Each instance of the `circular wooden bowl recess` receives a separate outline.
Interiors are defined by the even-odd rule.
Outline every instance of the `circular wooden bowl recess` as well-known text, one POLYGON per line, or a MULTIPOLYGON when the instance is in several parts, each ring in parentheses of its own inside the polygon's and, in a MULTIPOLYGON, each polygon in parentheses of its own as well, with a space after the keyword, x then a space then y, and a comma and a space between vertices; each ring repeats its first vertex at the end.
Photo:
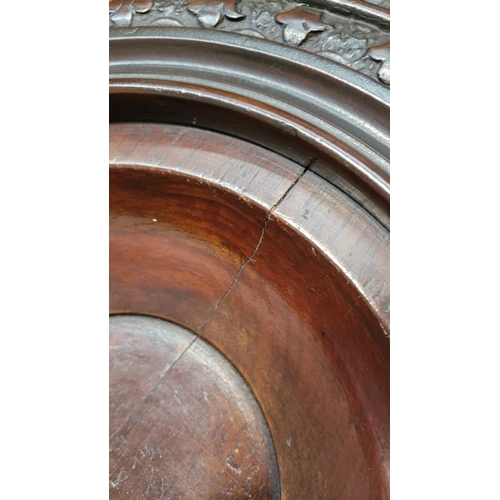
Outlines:
MULTIPOLYGON (((110 33, 110 499, 385 499, 389 497, 389 239, 388 88, 384 83, 322 56, 290 44, 290 32, 281 40, 267 40, 223 28, 239 19, 233 11, 251 19, 244 0, 240 2, 160 2, 127 11, 117 7, 111 17, 121 21, 110 33), (171 21, 152 27, 169 7, 198 25, 185 28, 171 21), (202 27, 222 13, 216 30, 202 27)), ((311 2, 304 7, 310 27, 339 15, 334 2, 311 2)), ((360 2, 355 11, 360 23, 383 29, 384 9, 360 2)), ((274 15, 281 26, 298 16, 284 11, 274 15)))

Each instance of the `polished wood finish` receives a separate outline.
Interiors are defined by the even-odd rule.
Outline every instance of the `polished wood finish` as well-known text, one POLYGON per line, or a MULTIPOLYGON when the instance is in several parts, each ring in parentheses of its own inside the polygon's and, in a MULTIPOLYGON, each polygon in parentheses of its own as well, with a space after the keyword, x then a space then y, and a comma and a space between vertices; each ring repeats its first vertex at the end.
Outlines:
POLYGON ((279 479, 273 445, 265 420, 253 395, 239 374, 224 357, 204 341, 179 326, 153 318, 137 316, 112 316, 110 320, 110 421, 111 427, 110 498, 157 498, 195 500, 203 498, 260 499, 279 500, 279 479))
POLYGON ((208 320, 213 310, 229 288, 242 264, 250 257, 260 238, 266 215, 265 209, 270 209, 285 193, 302 171, 301 167, 274 154, 232 138, 179 127, 140 124, 112 126, 110 140, 111 169, 110 174, 110 241, 111 253, 110 268, 111 310, 118 312, 140 312, 170 318, 195 331, 199 331, 208 320), (236 191, 225 186, 238 186, 236 191))
MULTIPOLYGON (((387 230, 352 199, 310 169, 263 148, 235 138, 183 126, 130 123, 110 126, 110 302, 112 314, 146 314, 184 325, 198 338, 208 341, 237 369, 253 392, 269 428, 279 466, 272 473, 282 499, 325 498, 387 498, 389 434, 388 263, 389 247, 387 230)), ((142 469, 142 483, 147 489, 147 469, 142 469)), ((189 417, 195 421, 204 417, 195 411, 189 417)), ((179 426, 177 418, 171 417, 168 425, 179 426)))

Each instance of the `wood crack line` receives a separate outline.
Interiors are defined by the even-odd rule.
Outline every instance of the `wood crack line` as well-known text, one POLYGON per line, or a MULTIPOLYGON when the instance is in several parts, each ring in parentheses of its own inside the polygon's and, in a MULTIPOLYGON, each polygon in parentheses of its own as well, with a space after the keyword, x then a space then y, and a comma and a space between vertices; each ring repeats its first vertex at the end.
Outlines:
POLYGON ((147 399, 156 394, 164 382, 168 374, 192 346, 199 336, 196 336, 185 348, 177 359, 171 364, 167 361, 159 375, 157 382, 149 389, 147 393, 142 399, 141 403, 136 411, 132 411, 126 418, 124 422, 121 424, 117 430, 110 434, 110 439, 123 430, 133 417, 141 416, 141 419, 137 418, 137 423, 130 428, 129 433, 137 426, 144 416, 148 414, 152 407, 144 411, 144 404, 147 399))
POLYGON ((239 280, 245 268, 253 259, 257 253, 262 243, 267 226, 272 215, 276 208, 280 205, 309 169, 315 159, 312 159, 309 163, 291 185, 287 189, 280 199, 272 206, 266 215, 259 239, 255 248, 250 256, 242 265, 236 275, 231 285, 215 307, 207 320, 200 329, 200 333, 204 331, 207 326, 210 322, 221 305, 226 299, 239 280))
MULTIPOLYGON (((231 285, 215 307, 207 320, 200 329, 200 333, 203 332, 214 316, 217 310, 226 299, 239 280, 247 264, 251 262, 257 253, 262 243, 267 226, 271 216, 278 206, 280 205, 309 169, 314 160, 308 164, 296 179, 287 189, 283 195, 271 208, 266 215, 258 242, 250 257, 242 264, 231 285)), ((148 392, 141 402, 144 402, 149 397, 153 396, 160 388, 168 374, 200 337, 199 333, 188 345, 177 359, 170 366, 167 362, 162 371, 158 380, 148 392)), ((125 420, 116 431, 111 434, 110 439, 122 431, 130 421, 132 417, 136 417, 141 414, 144 416, 144 412, 140 410, 139 412, 132 412, 125 420)), ((138 424, 137 422, 128 432, 132 431, 138 424)), ((146 414, 151 410, 147 410, 146 414)))

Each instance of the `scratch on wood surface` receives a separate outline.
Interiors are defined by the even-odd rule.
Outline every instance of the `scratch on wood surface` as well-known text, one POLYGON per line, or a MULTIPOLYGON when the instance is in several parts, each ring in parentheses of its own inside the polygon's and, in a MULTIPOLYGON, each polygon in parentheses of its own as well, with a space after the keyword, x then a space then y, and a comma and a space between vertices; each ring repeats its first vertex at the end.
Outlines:
POLYGON ((114 480, 110 480, 110 485, 115 489, 119 489, 120 485, 128 478, 128 474, 126 473, 124 468, 121 468, 119 473, 115 478, 114 480))

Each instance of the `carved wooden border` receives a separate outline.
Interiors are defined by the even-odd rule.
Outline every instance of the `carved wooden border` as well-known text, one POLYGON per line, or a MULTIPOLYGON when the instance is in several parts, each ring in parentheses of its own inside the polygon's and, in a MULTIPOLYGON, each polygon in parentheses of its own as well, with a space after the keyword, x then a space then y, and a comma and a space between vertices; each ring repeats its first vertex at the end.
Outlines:
POLYGON ((362 1, 338 0, 309 1, 307 5, 286 0, 265 1, 261 0, 111 0, 109 4, 109 17, 110 27, 137 27, 141 26, 192 27, 238 33, 243 35, 271 40, 311 52, 360 72, 386 85, 390 85, 389 15, 387 10, 362 1))

